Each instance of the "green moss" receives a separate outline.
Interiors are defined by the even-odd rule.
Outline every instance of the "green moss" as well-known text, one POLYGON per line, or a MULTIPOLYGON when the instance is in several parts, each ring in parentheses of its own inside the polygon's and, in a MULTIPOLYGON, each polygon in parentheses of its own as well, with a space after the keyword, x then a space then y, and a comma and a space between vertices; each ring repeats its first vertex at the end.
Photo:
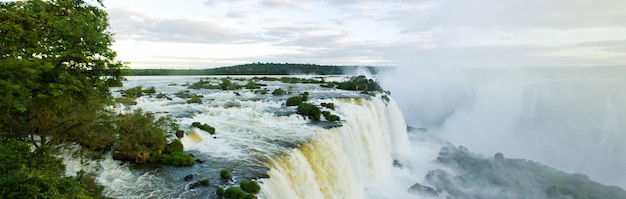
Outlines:
POLYGON ((157 161, 163 164, 167 164, 179 166, 190 166, 195 164, 195 160, 192 155, 181 153, 183 152, 173 152, 169 154, 162 154, 154 157, 157 157, 154 159, 151 158, 152 163, 157 161))
POLYGON ((245 199, 245 198, 248 194, 239 187, 238 187, 232 186, 234 187, 230 187, 225 190, 223 196, 230 199, 245 199))
POLYGON ((151 86, 153 87, 149 87, 148 89, 142 90, 143 93, 151 95, 152 94, 156 93, 155 87, 151 86))
POLYGON ((311 120, 316 121, 320 121, 321 112, 319 108, 316 106, 312 104, 306 103, 301 103, 299 106, 298 104, 297 113, 306 117, 311 120))
POLYGON ((286 106, 296 106, 303 102, 304 101, 302 96, 291 96, 293 97, 289 97, 286 102, 286 106))
POLYGON ((216 190, 216 194, 218 197, 222 197, 224 194, 225 189, 221 186, 218 186, 216 190))
POLYGON ((158 93, 156 96, 156 98, 160 98, 159 99, 167 97, 164 93, 158 93))
POLYGON ((335 110, 335 106, 334 103, 321 103, 320 105, 323 107, 328 108, 332 110, 335 110))
POLYGON ((327 121, 339 121, 340 119, 340 117, 336 115, 331 114, 329 111, 322 111, 322 114, 327 121))
POLYGON ((248 82, 245 86, 246 89, 258 89, 261 87, 258 85, 253 81, 248 81, 248 82))
POLYGON ((179 139, 176 139, 171 142, 173 143, 168 144, 165 148, 164 153, 183 152, 184 148, 183 144, 182 143, 179 139))
POLYGON ((215 128, 207 124, 205 124, 198 122, 193 122, 192 125, 192 127, 195 127, 205 131, 212 135, 215 134, 215 128))
POLYGON ((259 193, 261 188, 258 182, 257 181, 253 181, 246 179, 240 182, 240 186, 242 190, 248 193, 254 194, 258 194, 259 193))
POLYGON ((190 104, 192 103, 201 104, 202 102, 202 100, 200 96, 194 96, 189 100, 186 102, 190 104))
POLYGON ((137 98, 141 96, 143 91, 141 86, 137 86, 137 87, 130 88, 125 90, 121 90, 120 92, 122 95, 122 96, 133 99, 137 98))
POLYGON ((208 186, 210 184, 209 179, 202 179, 200 182, 200 184, 204 186, 208 186))
POLYGON ((229 170, 223 169, 225 170, 221 170, 220 175, 221 178, 226 179, 231 179, 232 177, 231 171, 229 170))
POLYGON ((124 97, 120 98, 115 98, 115 102, 118 103, 123 104, 127 106, 135 105, 138 103, 132 98, 127 97, 124 97))
POLYGON ((275 89, 272 93, 272 95, 277 96, 285 95, 286 93, 286 91, 281 88, 279 88, 275 89))

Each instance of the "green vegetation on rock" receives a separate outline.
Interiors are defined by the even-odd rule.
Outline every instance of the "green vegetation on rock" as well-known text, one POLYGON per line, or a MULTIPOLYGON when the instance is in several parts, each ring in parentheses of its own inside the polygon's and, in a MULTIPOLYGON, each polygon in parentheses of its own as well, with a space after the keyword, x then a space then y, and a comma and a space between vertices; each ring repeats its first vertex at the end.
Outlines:
POLYGON ((331 110, 335 110, 335 106, 334 103, 321 103, 320 106, 331 109, 331 110))
POLYGON ((327 121, 337 121, 341 120, 339 116, 331 114, 329 111, 322 111, 322 114, 327 121))
POLYGON ((312 104, 306 103, 300 103, 297 108, 297 113, 311 120, 316 121, 320 121, 321 111, 318 107, 312 104))
POLYGON ((226 169, 224 169, 220 171, 220 177, 224 179, 231 179, 232 177, 231 171, 226 169))
POLYGON ((240 186, 242 190, 248 193, 254 194, 258 194, 259 193, 261 188, 258 182, 256 181, 252 181, 247 179, 240 181, 240 186))
POLYGON ((306 101, 306 99, 305 97, 301 95, 296 95, 298 96, 293 96, 288 98, 286 101, 286 106, 297 106, 303 102, 304 101, 306 101))
POLYGON ((286 95, 284 94, 288 93, 281 88, 279 88, 275 89, 272 93, 272 95, 277 96, 286 95))
POLYGON ((215 128, 207 124, 205 124, 198 122, 194 122, 190 125, 193 127, 195 127, 205 131, 212 135, 215 134, 215 128))

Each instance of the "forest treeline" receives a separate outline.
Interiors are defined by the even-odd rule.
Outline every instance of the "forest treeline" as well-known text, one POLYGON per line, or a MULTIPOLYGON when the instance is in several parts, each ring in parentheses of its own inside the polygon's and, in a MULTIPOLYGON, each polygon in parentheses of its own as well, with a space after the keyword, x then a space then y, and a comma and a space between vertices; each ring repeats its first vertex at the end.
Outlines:
POLYGON ((162 75, 301 75, 305 74, 330 75, 354 74, 360 70, 364 70, 372 74, 376 74, 389 69, 388 67, 360 66, 344 66, 326 65, 308 64, 286 63, 263 63, 258 62, 252 63, 225 67, 205 69, 130 69, 131 75, 141 76, 162 75))

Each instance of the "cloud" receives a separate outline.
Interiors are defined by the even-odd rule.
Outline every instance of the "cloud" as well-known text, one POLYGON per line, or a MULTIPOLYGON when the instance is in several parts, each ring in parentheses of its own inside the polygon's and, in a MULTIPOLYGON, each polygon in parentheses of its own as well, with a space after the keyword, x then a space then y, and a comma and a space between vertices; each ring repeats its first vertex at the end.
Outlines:
POLYGON ((254 33, 244 32, 224 27, 222 24, 209 20, 204 19, 180 18, 159 18, 148 15, 136 10, 117 8, 112 8, 107 10, 111 19, 111 25, 113 30, 116 34, 116 39, 120 40, 129 39, 146 41, 167 42, 194 43, 210 43, 214 44, 237 43, 256 42, 263 41, 263 38, 256 37, 254 33))

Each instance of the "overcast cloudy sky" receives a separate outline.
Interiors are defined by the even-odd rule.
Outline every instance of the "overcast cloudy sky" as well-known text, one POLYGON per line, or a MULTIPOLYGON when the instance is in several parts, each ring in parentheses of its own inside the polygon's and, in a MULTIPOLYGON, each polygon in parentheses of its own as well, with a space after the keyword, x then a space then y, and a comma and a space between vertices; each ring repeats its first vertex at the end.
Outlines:
POLYGON ((333 0, 188 0, 182 1, 160 0, 106 0, 105 4, 116 40, 113 48, 118 51, 118 59, 131 62, 131 68, 204 68, 254 62, 288 62, 345 65, 410 66, 511 67, 518 66, 597 66, 626 65, 626 1, 620 0, 507 0, 333 0))

